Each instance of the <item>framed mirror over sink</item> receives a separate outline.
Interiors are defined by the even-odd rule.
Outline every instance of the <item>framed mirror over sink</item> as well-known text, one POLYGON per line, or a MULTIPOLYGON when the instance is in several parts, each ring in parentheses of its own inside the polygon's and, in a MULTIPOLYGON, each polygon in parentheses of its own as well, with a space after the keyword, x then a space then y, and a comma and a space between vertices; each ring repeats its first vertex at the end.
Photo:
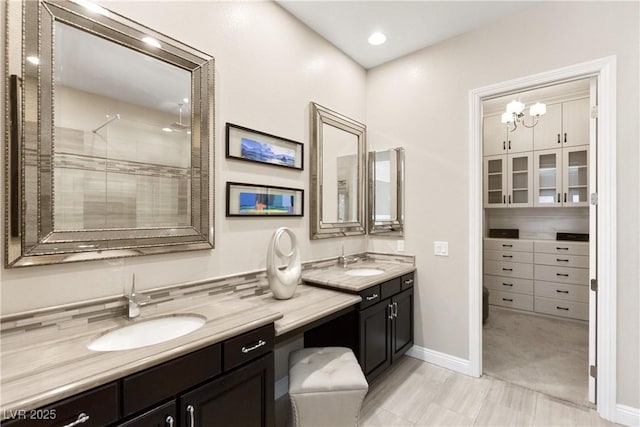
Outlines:
POLYGON ((6 163, 7 183, 5 210, 7 216, 5 266, 14 267, 213 248, 213 222, 210 196, 211 154, 213 149, 214 61, 212 57, 117 14, 97 6, 87 9, 78 1, 40 1, 10 2, 6 5, 9 16, 6 35, 9 88, 5 101, 8 134, 6 163))

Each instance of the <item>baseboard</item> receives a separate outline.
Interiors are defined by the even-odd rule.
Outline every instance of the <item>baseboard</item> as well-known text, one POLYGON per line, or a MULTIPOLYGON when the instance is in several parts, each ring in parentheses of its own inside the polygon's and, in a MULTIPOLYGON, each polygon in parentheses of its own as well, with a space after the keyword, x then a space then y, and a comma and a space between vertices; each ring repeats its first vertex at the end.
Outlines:
POLYGON ((288 393, 288 376, 285 376, 275 382, 275 399, 277 399, 288 393))
POLYGON ((615 422, 625 425, 630 426, 640 426, 640 408, 635 408, 625 405, 617 404, 616 407, 615 422))
POLYGON ((463 374, 472 376, 470 362, 469 360, 464 359, 444 353, 443 353, 415 345, 407 351, 406 355, 455 371, 463 374))

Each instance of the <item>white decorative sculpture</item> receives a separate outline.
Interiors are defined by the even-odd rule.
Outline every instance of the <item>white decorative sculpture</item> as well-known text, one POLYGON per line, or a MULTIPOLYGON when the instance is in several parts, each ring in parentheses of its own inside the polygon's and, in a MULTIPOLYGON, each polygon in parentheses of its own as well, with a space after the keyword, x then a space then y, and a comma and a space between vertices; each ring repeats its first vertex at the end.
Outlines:
POLYGON ((266 263, 267 279, 274 296, 277 299, 288 299, 292 297, 300 280, 301 274, 301 265, 300 256, 295 235, 291 230, 285 227, 281 227, 275 231, 271 239, 268 247, 266 263), (286 233, 289 236, 291 244, 291 252, 288 254, 283 254, 279 246, 281 236, 286 233), (286 264, 279 267, 280 263, 286 264))

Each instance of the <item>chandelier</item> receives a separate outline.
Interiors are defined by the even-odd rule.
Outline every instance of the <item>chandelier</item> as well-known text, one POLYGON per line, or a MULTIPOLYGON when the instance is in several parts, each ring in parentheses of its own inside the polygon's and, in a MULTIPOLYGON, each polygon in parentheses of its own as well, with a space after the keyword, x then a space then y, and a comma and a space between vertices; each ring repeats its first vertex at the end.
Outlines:
POLYGON ((525 104, 519 101, 514 100, 506 105, 506 112, 501 115, 501 122, 507 124, 508 129, 510 124, 512 124, 513 128, 508 130, 511 132, 515 131, 519 124, 527 128, 532 128, 538 124, 539 116, 546 114, 546 105, 538 102, 531 106, 528 114, 534 118, 531 125, 526 124, 523 111, 525 110, 525 104))

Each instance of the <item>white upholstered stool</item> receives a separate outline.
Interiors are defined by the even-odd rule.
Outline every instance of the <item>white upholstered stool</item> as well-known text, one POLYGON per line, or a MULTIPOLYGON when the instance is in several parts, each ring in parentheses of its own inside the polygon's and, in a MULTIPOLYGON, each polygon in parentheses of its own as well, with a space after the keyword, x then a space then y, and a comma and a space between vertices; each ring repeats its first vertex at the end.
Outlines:
POLYGON ((362 371, 353 353, 349 348, 341 347, 323 347, 321 348, 307 348, 292 352, 289 356, 289 393, 292 410, 292 420, 294 426, 329 426, 333 427, 344 426, 358 426, 361 405, 368 390, 368 384, 362 371))

